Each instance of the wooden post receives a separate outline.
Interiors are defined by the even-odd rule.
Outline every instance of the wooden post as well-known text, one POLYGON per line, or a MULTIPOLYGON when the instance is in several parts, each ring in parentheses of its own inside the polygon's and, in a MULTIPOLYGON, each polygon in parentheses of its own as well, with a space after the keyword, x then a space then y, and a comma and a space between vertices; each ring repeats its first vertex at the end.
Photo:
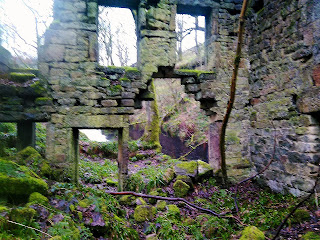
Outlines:
POLYGON ((128 160, 129 156, 128 151, 129 128, 127 127, 123 127, 125 128, 120 128, 118 131, 118 190, 123 192, 126 188, 126 183, 128 175, 128 160))

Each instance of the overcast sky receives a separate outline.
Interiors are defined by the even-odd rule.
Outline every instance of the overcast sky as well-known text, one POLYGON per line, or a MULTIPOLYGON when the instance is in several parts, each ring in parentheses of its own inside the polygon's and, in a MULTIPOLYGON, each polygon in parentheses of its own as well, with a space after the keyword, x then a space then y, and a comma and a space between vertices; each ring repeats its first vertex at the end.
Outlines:
MULTIPOLYGON (((25 43, 18 35, 13 36, 11 32, 4 35, 6 41, 2 44, 13 54, 14 54, 13 48, 32 56, 36 56, 36 49, 29 45, 35 45, 36 37, 34 14, 23 4, 23 0, 0 0, 0 23, 11 27, 15 27, 20 36, 25 40, 25 43)), ((113 9, 108 13, 113 22, 112 26, 117 27, 121 25, 127 36, 122 38, 122 42, 128 46, 131 60, 129 65, 136 61, 136 53, 135 42, 133 42, 134 37, 131 35, 135 34, 134 23, 131 13, 128 9, 113 9)), ((53 0, 24 0, 27 4, 36 10, 41 15, 39 27, 39 31, 42 35, 51 22, 52 8, 53 0), (40 23, 42 22, 46 22, 46 24, 40 23)), ((194 46, 194 34, 191 34, 185 38, 183 45, 183 51, 194 46)), ((198 32, 198 42, 204 42, 204 32, 198 32)), ((186 27, 190 26, 194 20, 185 16, 186 23, 186 27)), ((204 17, 199 17, 199 25, 204 27, 204 17)), ((118 63, 115 59, 116 65, 118 65, 118 63)))

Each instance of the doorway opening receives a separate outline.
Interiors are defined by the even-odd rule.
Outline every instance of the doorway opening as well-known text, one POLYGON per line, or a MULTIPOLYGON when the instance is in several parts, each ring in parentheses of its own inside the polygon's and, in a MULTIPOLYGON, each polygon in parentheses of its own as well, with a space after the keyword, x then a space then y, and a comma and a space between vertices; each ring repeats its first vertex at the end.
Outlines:
POLYGON ((78 144, 79 150, 77 150, 79 156, 78 160, 79 166, 79 178, 83 183, 88 184, 98 184, 104 187, 117 187, 118 171, 117 159, 118 153, 118 133, 117 129, 77 129, 75 134, 79 134, 79 138, 78 144))

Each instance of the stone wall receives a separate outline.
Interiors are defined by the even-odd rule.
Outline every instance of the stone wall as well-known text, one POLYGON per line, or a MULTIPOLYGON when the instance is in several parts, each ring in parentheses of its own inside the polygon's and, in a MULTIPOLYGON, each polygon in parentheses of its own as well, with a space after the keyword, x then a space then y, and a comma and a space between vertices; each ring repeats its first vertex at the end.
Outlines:
POLYGON ((250 125, 248 129, 250 133, 250 143, 251 159, 257 172, 261 170, 273 156, 275 160, 263 176, 264 182, 274 190, 281 192, 288 191, 295 195, 300 195, 312 188, 319 163, 319 152, 320 148, 319 133, 319 105, 313 103, 313 100, 302 94, 313 89, 318 95, 317 82, 319 78, 317 72, 319 68, 320 58, 319 46, 320 42, 320 1, 301 1, 293 0, 291 1, 264 1, 265 5, 255 11, 251 9, 247 25, 248 41, 248 58, 250 62, 250 94, 249 101, 250 125), (297 101, 302 106, 298 109, 297 101))
MULTIPOLYGON (((218 141, 219 130, 228 99, 229 90, 237 39, 238 21, 242 0, 198 1, 184 0, 171 1, 167 0, 142 1, 127 5, 137 11, 138 59, 138 70, 123 68, 100 68, 97 64, 97 12, 98 2, 93 0, 55 0, 54 9, 54 21, 48 30, 40 58, 39 68, 48 81, 55 107, 48 129, 48 157, 57 168, 64 172, 67 168, 76 175, 77 169, 76 156, 77 129, 82 128, 113 128, 120 129, 120 135, 127 136, 128 115, 132 114, 134 108, 140 108, 142 100, 151 100, 153 95, 148 91, 152 77, 179 77, 186 86, 186 92, 193 94, 212 121, 210 129, 209 146, 212 164, 219 167, 218 141), (175 13, 206 15, 206 29, 207 69, 215 73, 205 73, 174 71, 175 61, 175 13)), ((235 104, 227 131, 227 160, 229 176, 239 179, 263 168, 272 157, 276 159, 260 179, 275 190, 282 192, 288 191, 296 195, 305 194, 312 186, 319 161, 319 110, 318 89, 320 84, 319 23, 319 2, 310 0, 263 1, 254 0, 247 14, 245 43, 239 72, 235 104)), ((117 6, 117 1, 111 1, 113 6, 117 6)))

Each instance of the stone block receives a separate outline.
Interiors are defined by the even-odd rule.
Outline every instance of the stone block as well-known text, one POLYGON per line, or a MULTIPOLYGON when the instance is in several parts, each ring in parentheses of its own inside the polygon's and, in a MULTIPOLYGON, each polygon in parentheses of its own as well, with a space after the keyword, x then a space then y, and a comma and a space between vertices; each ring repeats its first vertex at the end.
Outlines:
POLYGON ((82 62, 87 60, 88 56, 88 51, 84 51, 73 49, 68 49, 66 50, 65 61, 70 62, 82 62))
POLYGON ((67 45, 71 45, 75 46, 77 43, 77 35, 75 31, 65 30, 61 30, 49 29, 46 33, 46 43, 51 44, 67 45))
POLYGON ((309 113, 316 112, 320 111, 320 87, 312 87, 303 92, 299 97, 297 101, 297 106, 300 112, 305 113, 309 113))
POLYGON ((134 107, 134 100, 132 99, 122 99, 121 102, 121 106, 128 107, 134 107))
POLYGON ((191 93, 195 93, 200 91, 200 86, 197 84, 187 84, 186 87, 186 91, 191 93))
POLYGON ((117 101, 115 100, 103 100, 102 102, 101 100, 101 105, 105 107, 114 107, 118 105, 117 101))
POLYGON ((43 51, 43 52, 44 53, 39 56, 39 61, 42 62, 62 62, 64 59, 65 51, 65 47, 61 45, 55 44, 50 44, 45 47, 43 51))

